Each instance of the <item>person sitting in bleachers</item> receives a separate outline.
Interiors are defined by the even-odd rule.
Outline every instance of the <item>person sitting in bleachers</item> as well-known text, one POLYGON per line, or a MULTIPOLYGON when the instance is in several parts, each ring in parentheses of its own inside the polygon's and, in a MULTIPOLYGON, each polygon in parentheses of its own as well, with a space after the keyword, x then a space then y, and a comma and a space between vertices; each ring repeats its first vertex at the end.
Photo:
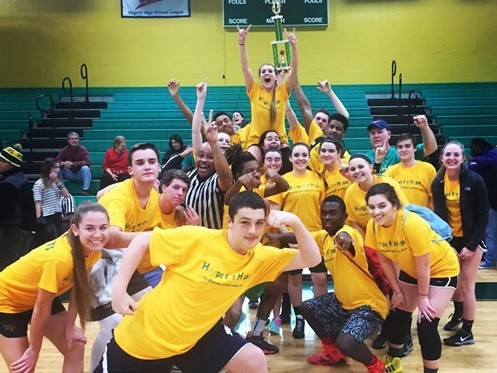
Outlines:
POLYGON ((126 148, 126 138, 120 135, 115 137, 112 148, 107 149, 104 158, 102 166, 104 170, 104 172, 101 177, 100 184, 100 190, 110 185, 130 178, 128 170, 128 163, 127 159, 128 151, 126 148))
POLYGON ((75 181, 83 181, 83 188, 82 195, 89 195, 89 191, 91 180, 90 160, 87 149, 79 144, 80 140, 79 134, 75 132, 70 132, 68 135, 68 145, 63 148, 56 157, 56 161, 60 162, 61 170, 61 174, 64 180, 75 181))
POLYGON ((162 159, 161 165, 162 163, 161 173, 162 173, 170 169, 182 169, 182 163, 185 157, 187 157, 193 150, 190 145, 184 144, 183 140, 181 136, 177 134, 173 134, 169 140, 169 149, 167 149, 162 159))

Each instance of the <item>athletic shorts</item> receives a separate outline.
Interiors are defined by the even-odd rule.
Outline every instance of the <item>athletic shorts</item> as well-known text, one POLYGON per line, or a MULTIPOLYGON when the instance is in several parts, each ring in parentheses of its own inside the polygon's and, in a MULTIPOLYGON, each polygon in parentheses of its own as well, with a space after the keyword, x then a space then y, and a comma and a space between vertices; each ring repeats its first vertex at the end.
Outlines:
MULTIPOLYGON (((452 288, 456 289, 457 287, 458 279, 457 275, 452 277, 436 278, 430 278, 429 286, 431 287, 452 288)), ((407 284, 414 285, 418 285, 417 279, 413 278, 406 273, 401 271, 399 275, 399 281, 407 284)))
POLYGON ((353 310, 345 310, 337 299, 335 293, 329 293, 304 302, 303 304, 310 309, 317 321, 319 321, 324 330, 326 335, 336 339, 341 333, 353 336, 358 342, 362 342, 380 327, 384 320, 379 313, 374 310, 368 305, 361 306, 353 310))
MULTIPOLYGON (((457 253, 460 253, 463 248, 466 247, 466 243, 463 237, 453 237, 451 241, 450 240, 450 245, 455 249, 457 253)), ((487 252, 484 241, 482 241, 475 251, 479 249, 483 251, 484 253, 487 252)))
POLYGON ((266 283, 261 283, 263 284, 259 284, 249 289, 245 292, 245 296, 250 300, 253 301, 257 301, 263 293, 266 286, 266 283))
POLYGON ((250 343, 237 333, 232 331, 224 326, 220 320, 188 351, 182 354, 163 359, 151 360, 145 360, 136 358, 126 353, 116 342, 113 337, 108 344, 99 366, 95 369, 94 373, 117 372, 135 372, 146 373, 169 372, 173 365, 185 373, 218 373, 237 353, 245 344, 250 343))
MULTIPOLYGON (((11 314, 7 313, 0 313, 0 334, 7 338, 13 338, 26 337, 27 335, 28 324, 30 323, 32 316, 33 310, 29 310, 24 312, 11 314)), ((55 297, 53 301, 51 311, 51 316, 59 313, 65 311, 65 309, 59 297, 55 297)))
MULTIPOLYGON (((322 258, 321 262, 317 265, 308 269, 312 273, 326 273, 327 271, 327 269, 324 263, 324 259, 322 258)), ((296 270, 289 271, 287 272, 291 275, 297 275, 301 273, 302 273, 303 270, 302 269, 298 269, 296 270)))

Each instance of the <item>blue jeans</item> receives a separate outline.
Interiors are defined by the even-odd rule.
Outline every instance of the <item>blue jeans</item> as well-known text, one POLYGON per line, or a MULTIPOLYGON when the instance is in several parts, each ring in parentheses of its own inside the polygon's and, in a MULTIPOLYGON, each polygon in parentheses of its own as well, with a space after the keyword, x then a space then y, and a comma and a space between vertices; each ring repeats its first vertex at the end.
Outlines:
POLYGON ((84 191, 88 191, 90 187, 91 178, 91 171, 89 166, 83 165, 80 170, 75 174, 69 169, 67 168, 62 168, 61 171, 62 176, 64 180, 75 181, 83 181, 83 189, 84 191))
POLYGON ((487 252, 484 257, 484 263, 490 265, 495 265, 497 262, 497 210, 493 209, 489 209, 489 219, 488 224, 486 230, 486 237, 485 241, 487 248, 487 252))

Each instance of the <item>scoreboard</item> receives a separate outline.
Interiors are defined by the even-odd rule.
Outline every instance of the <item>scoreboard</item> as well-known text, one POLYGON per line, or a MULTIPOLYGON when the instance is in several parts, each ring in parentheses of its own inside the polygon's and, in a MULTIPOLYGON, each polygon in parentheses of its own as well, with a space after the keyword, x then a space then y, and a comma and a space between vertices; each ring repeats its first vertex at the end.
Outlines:
MULTIPOLYGON (((254 27, 271 27, 274 23, 271 17, 275 15, 272 11, 272 0, 223 0, 223 13, 224 27, 228 28, 233 27, 246 27, 250 24, 254 27)), ((329 21, 328 16, 328 0, 280 0, 281 8, 280 14, 283 18, 283 26, 299 26, 326 27, 329 21)))

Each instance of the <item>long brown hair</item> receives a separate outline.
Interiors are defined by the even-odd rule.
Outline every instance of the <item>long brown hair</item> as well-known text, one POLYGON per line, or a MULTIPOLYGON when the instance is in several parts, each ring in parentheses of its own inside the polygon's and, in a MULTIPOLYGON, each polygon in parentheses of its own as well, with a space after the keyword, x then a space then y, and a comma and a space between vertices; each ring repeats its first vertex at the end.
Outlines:
MULTIPOLYGON (((68 232, 68 240, 71 247, 71 251, 73 259, 73 286, 74 296, 82 329, 84 330, 90 314, 90 297, 91 293, 88 275, 85 263, 85 259, 83 251, 83 247, 80 241, 79 237, 75 236, 71 229, 68 232)), ((74 224, 78 226, 85 215, 90 212, 102 212, 109 218, 106 210, 103 206, 93 202, 87 202, 78 206, 71 220, 71 225, 74 224)))
POLYGON ((41 174, 41 179, 44 185, 45 189, 50 189, 53 183, 53 181, 50 177, 51 170, 56 166, 59 166, 60 163, 53 158, 49 157, 50 158, 45 158, 42 163, 41 174))

